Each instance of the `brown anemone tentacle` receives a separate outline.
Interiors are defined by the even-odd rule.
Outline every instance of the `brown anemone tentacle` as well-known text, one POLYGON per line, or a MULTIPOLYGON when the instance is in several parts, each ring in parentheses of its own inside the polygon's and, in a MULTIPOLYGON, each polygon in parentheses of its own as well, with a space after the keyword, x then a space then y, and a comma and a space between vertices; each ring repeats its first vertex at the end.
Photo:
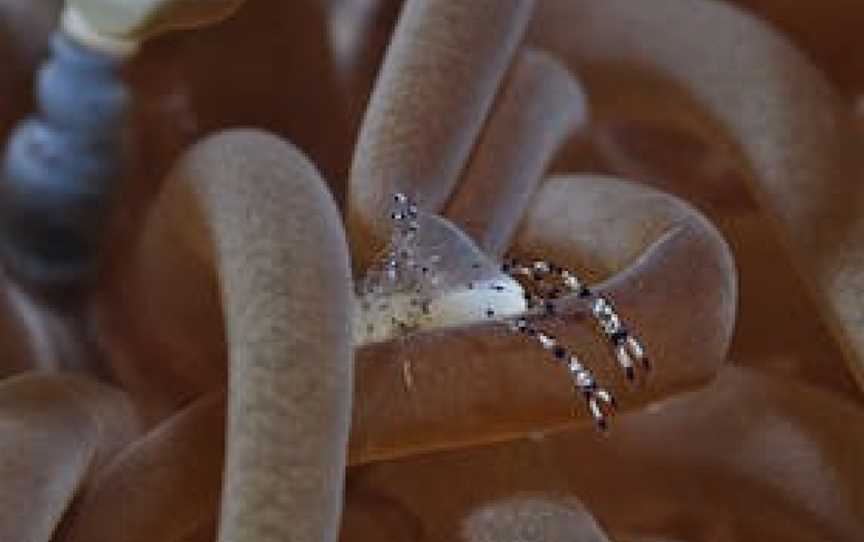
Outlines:
POLYGON ((544 2, 532 23, 529 41, 558 55, 587 83, 600 122, 623 104, 629 104, 630 115, 666 119, 680 127, 695 126, 708 141, 734 158, 757 202, 771 217, 842 347, 859 382, 864 382, 864 290, 861 286, 864 248, 864 198, 860 181, 864 175, 860 133, 856 132, 850 107, 837 96, 823 74, 786 39, 756 17, 725 3, 688 0, 660 0, 649 9, 627 0, 599 1, 544 2), (685 31, 669 31, 670 20, 685 31), (648 94, 633 91, 648 87, 648 94))
POLYGON ((753 11, 787 36, 814 61, 819 68, 830 76, 834 86, 846 96, 852 98, 864 91, 864 74, 862 68, 860 29, 864 26, 864 12, 857 0, 835 0, 828 6, 810 2, 792 3, 785 0, 734 0, 736 4, 753 11))
POLYGON ((553 56, 529 48, 520 52, 506 80, 488 121, 479 138, 475 152, 468 167, 443 214, 471 236, 482 249, 494 257, 500 257, 509 245, 516 228, 553 156, 565 139, 588 124, 586 98, 578 82, 553 56))
MULTIPOLYGON (((584 423, 590 418, 579 397, 574 394, 566 369, 533 341, 512 332, 503 324, 483 323, 473 326, 441 329, 359 348, 357 355, 354 420, 352 425, 351 460, 353 464, 507 440, 584 423)), ((672 197, 638 185, 618 181, 617 192, 628 194, 618 206, 612 201, 591 215, 596 230, 615 219, 627 225, 606 238, 638 253, 625 267, 595 290, 610 297, 644 343, 656 366, 648 384, 630 390, 616 368, 610 346, 594 329, 585 299, 564 299, 560 315, 531 317, 535 327, 545 330, 580 356, 601 382, 613 384, 624 410, 709 382, 724 360, 734 323, 735 273, 729 249, 714 228, 689 206, 672 197), (639 228, 646 216, 666 227, 656 229, 656 238, 646 240, 639 228), (643 215, 621 211, 649 208, 643 215)), ((548 199, 578 215, 595 202, 580 198, 587 185, 613 183, 569 179, 544 186, 528 213, 524 231, 540 231, 537 235, 522 233, 515 244, 516 253, 529 254, 537 250, 572 264, 581 247, 577 244, 557 254, 542 250, 560 243, 562 230, 552 227, 546 234, 541 222, 550 216, 548 199)))
POLYGON ((646 344, 647 351, 656 370, 648 387, 657 387, 657 393, 669 394, 698 384, 699 376, 709 371, 712 377, 718 366, 725 361, 735 327, 738 293, 737 274, 732 253, 719 232, 703 215, 681 200, 644 186, 613 178, 589 175, 554 176, 539 191, 514 243, 515 254, 554 254, 566 266, 579 270, 615 303, 619 313, 646 344), (665 259, 650 265, 652 253, 638 247, 650 246, 653 238, 653 249, 665 259))
POLYGON ((62 542, 141 542, 157 540, 184 540, 193 536, 212 541, 215 537, 223 463, 223 440, 226 402, 224 392, 217 391, 194 402, 132 443, 92 477, 63 530, 62 542))
POLYGON ((864 437, 848 429, 864 422, 859 403, 802 382, 730 365, 723 368, 709 386, 620 418, 607 438, 597 438, 590 427, 496 446, 477 447, 405 461, 382 462, 357 471, 351 482, 353 491, 374 494, 406 515, 418 517, 422 540, 458 540, 473 512, 502 498, 525 493, 559 503, 577 495, 614 540, 686 540, 693 534, 705 540, 719 532, 734 539, 811 540, 856 540, 864 525, 860 492, 861 457, 864 452, 864 437))
POLYGON ((386 222, 381 222, 393 193, 404 192, 424 209, 437 213, 444 205, 464 168, 531 15, 534 2, 529 0, 481 0, 466 2, 411 0, 405 4, 383 64, 360 131, 351 172, 348 203, 348 219, 352 248, 359 267, 364 267, 385 232, 386 222))
POLYGON ((118 258, 112 253, 110 271, 106 276, 105 286, 97 290, 92 312, 97 334, 106 353, 105 360, 111 378, 130 394, 149 426, 153 426, 173 416, 192 401, 214 390, 223 389, 226 383, 228 362, 223 310, 212 238, 202 206, 190 183, 169 174, 161 184, 162 188, 142 223, 141 230, 132 247, 121 249, 128 257, 118 258))
POLYGON ((125 395, 113 388, 76 376, 32 372, 2 380, 0 384, 0 477, 0 539, 13 541, 44 542, 51 540, 70 504, 85 484, 90 473, 108 463, 117 452, 138 434, 138 423, 132 406, 125 395))

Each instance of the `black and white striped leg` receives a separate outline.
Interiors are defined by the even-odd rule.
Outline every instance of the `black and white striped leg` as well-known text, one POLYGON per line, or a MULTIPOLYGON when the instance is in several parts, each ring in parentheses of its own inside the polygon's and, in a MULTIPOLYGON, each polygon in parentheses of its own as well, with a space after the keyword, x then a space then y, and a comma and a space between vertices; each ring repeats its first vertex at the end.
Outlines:
POLYGON ((571 352, 554 337, 530 325, 526 319, 521 318, 510 322, 511 329, 516 332, 532 338, 545 350, 549 351, 558 362, 565 366, 572 381, 575 390, 581 394, 586 402, 589 412, 598 428, 605 431, 608 427, 608 418, 615 412, 616 402, 613 395, 607 390, 599 386, 590 370, 581 363, 576 355, 571 352))
POLYGON ((593 300, 591 310, 600 330, 607 336, 615 350, 615 354, 619 365, 629 380, 635 380, 635 365, 640 363, 644 370, 650 370, 650 362, 640 341, 630 333, 621 320, 611 301, 604 296, 597 295, 593 300))
POLYGON ((640 340, 628 331, 610 300, 604 296, 596 294, 571 271, 547 261, 534 261, 527 265, 511 258, 502 265, 502 270, 531 283, 538 294, 530 293, 525 296, 529 301, 529 308, 536 308, 542 304, 547 313, 554 313, 554 300, 557 299, 560 288, 553 286, 549 283, 557 283, 568 292, 586 299, 593 298, 591 310, 599 328, 610 341, 615 351, 616 358, 627 379, 633 381, 636 375, 636 364, 640 364, 646 371, 651 369, 650 361, 640 340))

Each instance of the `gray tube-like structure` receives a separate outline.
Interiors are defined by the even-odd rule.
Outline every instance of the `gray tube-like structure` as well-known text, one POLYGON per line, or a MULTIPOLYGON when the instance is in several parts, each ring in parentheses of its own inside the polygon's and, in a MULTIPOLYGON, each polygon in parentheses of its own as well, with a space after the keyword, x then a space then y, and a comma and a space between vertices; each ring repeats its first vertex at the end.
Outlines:
POLYGON ((96 266, 112 198, 123 174, 126 147, 124 134, 130 101, 130 95, 119 74, 122 60, 88 49, 59 33, 53 37, 50 58, 39 70, 37 84, 37 113, 21 122, 13 132, 8 142, 3 162, 0 186, 0 256, 13 275, 26 282, 49 286, 79 282, 90 275, 96 266))
POLYGON ((352 292, 347 242, 336 205, 314 166, 295 148, 270 135, 248 130, 226 132, 202 141, 185 155, 168 180, 169 185, 190 187, 205 222, 219 276, 229 356, 229 370, 225 469, 219 542, 335 541, 338 536, 352 397, 352 292))

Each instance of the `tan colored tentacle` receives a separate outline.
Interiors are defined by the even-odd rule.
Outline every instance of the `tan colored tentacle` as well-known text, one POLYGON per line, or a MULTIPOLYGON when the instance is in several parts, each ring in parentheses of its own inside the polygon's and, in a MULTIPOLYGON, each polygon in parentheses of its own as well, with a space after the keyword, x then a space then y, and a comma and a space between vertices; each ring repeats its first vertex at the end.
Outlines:
POLYGON ((724 3, 687 0, 661 0, 648 9, 627 0, 545 2, 532 23, 530 41, 557 54, 586 81, 599 120, 621 115, 672 123, 678 127, 690 129, 733 158, 759 204, 772 218, 843 348, 860 382, 864 382, 864 290, 861 286, 864 248, 864 197, 860 188, 862 179, 861 140, 853 125, 851 111, 834 93, 825 77, 788 41, 753 16, 724 3), (671 22, 681 31, 669 31, 671 22))
POLYGON ((215 392, 192 403, 128 446, 103 468, 96 473, 77 503, 61 538, 65 542, 142 542, 156 540, 185 541, 187 536, 198 533, 213 539, 221 486, 223 459, 222 438, 224 425, 225 397, 224 392, 215 392))
POLYGON ((201 240, 209 233, 221 286, 229 361, 228 407, 225 474, 219 535, 221 541, 310 540, 335 540, 338 528, 351 395, 351 346, 350 319, 353 314, 347 247, 337 209, 314 167, 300 152, 276 138, 256 131, 233 131, 214 136, 196 145, 179 163, 167 183, 187 185, 193 192, 209 232, 190 237, 206 259, 209 246, 201 240))
POLYGON ((534 2, 526 0, 482 0, 466 2, 412 0, 405 4, 374 90, 360 131, 351 172, 348 218, 352 249, 360 267, 364 267, 384 233, 386 212, 390 197, 395 192, 405 192, 424 209, 436 212, 443 207, 463 170, 531 14, 534 2))
MULTIPOLYGON (((649 385, 629 391, 616 367, 609 342, 599 336, 587 314, 584 300, 566 300, 561 316, 535 317, 531 320, 581 357, 603 383, 611 385, 625 410, 682 390, 692 389, 710 380, 725 358, 733 326, 736 297, 735 270, 729 250, 714 228, 690 207, 675 198, 638 185, 609 179, 567 177, 545 184, 529 210, 515 244, 516 254, 538 254, 578 268, 591 247, 570 233, 575 230, 551 219, 555 216, 585 218, 584 228, 595 234, 602 231, 610 250, 605 251, 603 269, 616 273, 597 289, 613 298, 621 315, 642 339, 656 367, 649 385), (648 219, 657 226, 647 233, 641 228, 648 219), (602 197, 604 189, 615 191, 615 200, 602 197)), ((512 439, 583 423, 590 419, 580 399, 575 395, 566 370, 532 340, 511 332, 502 324, 483 324, 418 334, 406 340, 369 345, 358 350, 355 405, 351 444, 351 460, 353 464, 512 439)))
POLYGON ((125 395, 116 390, 81 377, 53 374, 28 373, 0 381, 0 513, 0 539, 13 541, 44 542, 51 540, 69 506, 92 472, 106 464, 120 448, 129 442, 138 433, 138 424, 132 408, 125 395))
POLYGON ((471 236, 481 248, 494 257, 500 257, 508 247, 516 228, 553 156, 563 141, 587 123, 586 98, 579 84, 555 58, 541 51, 527 49, 519 54, 478 141, 476 150, 466 171, 443 214, 471 236))

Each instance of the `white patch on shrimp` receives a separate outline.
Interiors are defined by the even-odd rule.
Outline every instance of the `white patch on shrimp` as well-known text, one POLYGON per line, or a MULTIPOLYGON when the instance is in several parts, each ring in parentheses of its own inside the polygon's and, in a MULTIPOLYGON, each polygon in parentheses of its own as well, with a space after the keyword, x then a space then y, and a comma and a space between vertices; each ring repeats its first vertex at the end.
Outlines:
POLYGON ((500 266, 483 253, 469 237, 445 219, 412 209, 411 213, 396 211, 397 220, 405 220, 406 214, 412 220, 411 227, 396 227, 384 255, 368 272, 358 287, 355 333, 355 344, 360 345, 394 339, 415 331, 450 327, 510 317, 523 313, 526 309, 523 287, 517 281, 501 271, 500 266))

